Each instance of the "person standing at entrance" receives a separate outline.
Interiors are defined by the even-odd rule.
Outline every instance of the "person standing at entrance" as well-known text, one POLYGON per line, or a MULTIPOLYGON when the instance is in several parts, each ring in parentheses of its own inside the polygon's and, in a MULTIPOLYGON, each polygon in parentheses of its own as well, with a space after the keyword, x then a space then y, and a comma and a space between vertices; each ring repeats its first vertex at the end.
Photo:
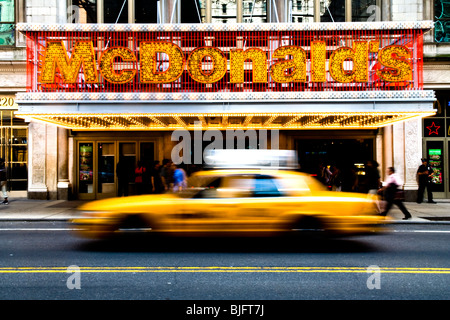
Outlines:
POLYGON ((0 180, 1 188, 4 199, 4 200, 2 203, 2 204, 7 205, 9 204, 7 190, 7 177, 5 164, 5 160, 2 158, 0 158, 0 180))
POLYGON ((146 175, 146 169, 142 161, 139 161, 137 166, 135 170, 135 178, 136 194, 140 195, 144 193, 144 190, 146 183, 145 179, 146 175))
POLYGON ((417 203, 422 203, 423 201, 424 194, 425 188, 427 189, 427 193, 428 203, 437 203, 433 201, 432 188, 432 177, 433 171, 432 167, 428 164, 428 160, 424 158, 422 160, 422 165, 420 165, 417 171, 418 183, 419 185, 417 197, 417 203))
POLYGON ((394 167, 390 167, 387 169, 388 177, 382 190, 384 191, 384 196, 387 203, 384 210, 381 214, 382 216, 386 216, 393 204, 396 204, 404 215, 403 221, 404 220, 410 219, 412 216, 403 204, 403 200, 396 197, 398 192, 401 185, 399 178, 396 176, 394 167))

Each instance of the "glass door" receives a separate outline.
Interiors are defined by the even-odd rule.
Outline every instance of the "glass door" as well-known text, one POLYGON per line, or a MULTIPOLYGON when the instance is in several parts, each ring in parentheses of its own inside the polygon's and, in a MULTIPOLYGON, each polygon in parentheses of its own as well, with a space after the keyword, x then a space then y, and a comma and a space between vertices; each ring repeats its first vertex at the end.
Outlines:
POLYGON ((126 184, 127 184, 126 188, 128 189, 128 195, 132 195, 136 193, 135 186, 135 170, 137 163, 136 142, 119 142, 119 162, 126 165, 121 166, 126 171, 122 174, 125 175, 127 179, 126 184))
POLYGON ((97 198, 112 197, 116 195, 115 170, 115 143, 113 142, 103 143, 105 142, 99 142, 97 145, 97 198))
POLYGON ((80 199, 95 199, 94 186, 94 152, 93 146, 95 145, 91 142, 84 142, 78 144, 78 191, 80 199))

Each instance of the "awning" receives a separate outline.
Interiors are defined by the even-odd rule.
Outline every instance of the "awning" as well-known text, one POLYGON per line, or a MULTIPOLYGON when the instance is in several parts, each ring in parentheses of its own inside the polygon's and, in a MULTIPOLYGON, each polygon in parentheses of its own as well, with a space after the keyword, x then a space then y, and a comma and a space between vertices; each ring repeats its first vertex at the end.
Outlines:
POLYGON ((199 129, 276 129, 280 130, 323 129, 372 129, 415 118, 420 118, 436 114, 433 105, 435 99, 434 90, 413 91, 361 92, 342 93, 316 92, 312 96, 304 97, 307 93, 296 93, 296 95, 276 97, 267 93, 237 96, 233 99, 222 100, 218 95, 215 99, 198 94, 191 97, 187 96, 176 98, 172 95, 161 95, 160 100, 145 100, 145 95, 113 94, 100 95, 91 93, 76 94, 24 93, 18 94, 19 111, 15 115, 30 120, 41 121, 76 130, 166 130, 185 129, 190 130, 199 129))

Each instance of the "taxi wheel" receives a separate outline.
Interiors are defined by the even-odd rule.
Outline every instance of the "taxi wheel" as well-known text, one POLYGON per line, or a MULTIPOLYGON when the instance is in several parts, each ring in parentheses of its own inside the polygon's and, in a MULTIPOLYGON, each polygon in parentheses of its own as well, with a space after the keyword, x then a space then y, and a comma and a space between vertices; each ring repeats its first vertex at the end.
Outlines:
POLYGON ((132 230, 147 229, 150 227, 146 221, 139 215, 138 214, 134 214, 132 215, 128 215, 123 218, 120 222, 117 229, 120 231, 132 230))
POLYGON ((304 232, 313 233, 318 233, 324 231, 323 223, 322 222, 319 218, 311 216, 304 216, 295 224, 293 229, 296 231, 304 233, 304 232))

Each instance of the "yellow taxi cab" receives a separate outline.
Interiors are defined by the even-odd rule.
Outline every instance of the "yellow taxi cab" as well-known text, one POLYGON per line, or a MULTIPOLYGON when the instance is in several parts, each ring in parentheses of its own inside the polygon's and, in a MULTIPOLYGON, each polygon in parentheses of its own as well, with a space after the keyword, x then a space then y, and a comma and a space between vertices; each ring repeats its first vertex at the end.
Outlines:
POLYGON ((88 203, 80 207, 80 216, 73 220, 78 234, 85 237, 100 238, 131 230, 137 230, 181 236, 227 235, 266 236, 314 231, 334 235, 342 235, 346 236, 372 233, 377 233, 385 223, 385 218, 378 215, 374 198, 364 194, 328 191, 319 181, 307 174, 288 170, 223 169, 197 172, 189 178, 187 188, 180 192, 157 195, 146 195, 104 199, 88 203))

